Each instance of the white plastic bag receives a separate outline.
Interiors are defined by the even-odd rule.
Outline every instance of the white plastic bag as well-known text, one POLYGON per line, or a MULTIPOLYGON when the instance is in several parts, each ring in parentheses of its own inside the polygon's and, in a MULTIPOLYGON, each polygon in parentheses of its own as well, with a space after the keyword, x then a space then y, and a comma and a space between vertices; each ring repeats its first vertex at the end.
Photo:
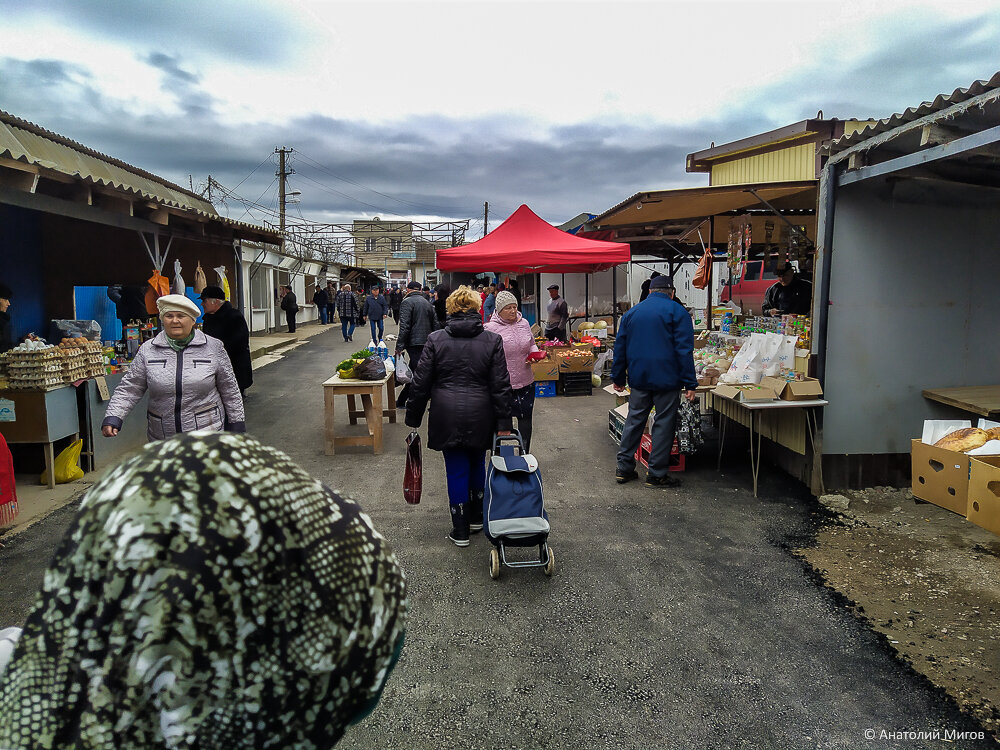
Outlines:
POLYGON ((395 374, 396 382, 400 384, 409 384, 412 380, 412 372, 405 360, 405 356, 401 354, 396 360, 395 365, 395 374))
POLYGON ((720 378, 720 382, 731 384, 758 384, 765 373, 762 361, 766 337, 762 334, 753 333, 743 345, 735 357, 728 371, 720 378))
POLYGON ((174 277, 171 291, 174 294, 185 295, 185 283, 181 274, 182 270, 181 264, 179 260, 174 260, 174 277))
POLYGON ((782 369, 794 369, 794 356, 796 337, 786 336, 771 332, 766 332, 760 362, 763 367, 765 376, 778 376, 782 369))

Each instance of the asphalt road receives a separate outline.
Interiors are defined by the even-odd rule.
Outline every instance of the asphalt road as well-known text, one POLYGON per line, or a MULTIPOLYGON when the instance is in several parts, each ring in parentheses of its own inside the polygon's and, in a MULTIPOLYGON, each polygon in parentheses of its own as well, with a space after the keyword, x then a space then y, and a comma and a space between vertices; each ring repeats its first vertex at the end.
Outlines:
MULTIPOLYGON (((729 470, 717 474, 711 444, 688 467, 681 490, 648 489, 635 482, 620 488, 613 480, 615 447, 606 433, 610 395, 536 401, 534 451, 542 467, 558 572, 548 579, 538 570, 504 570, 498 582, 488 577, 488 543, 480 535, 468 549, 458 549, 444 539, 449 525, 441 455, 425 453, 424 499, 419 506, 406 506, 401 491, 406 426, 386 424, 386 452, 378 457, 354 448, 330 458, 322 454, 323 381, 357 344, 343 344, 337 327, 257 372, 247 405, 249 430, 265 442, 280 448, 330 486, 358 499, 394 547, 407 573, 412 609, 406 649, 376 712, 343 739, 342 748, 630 748, 871 748, 994 747, 986 741, 920 739, 936 733, 981 731, 944 694, 896 659, 886 641, 852 616, 837 596, 816 584, 803 563, 786 551, 809 537, 822 520, 806 491, 775 469, 762 468, 760 498, 753 498, 747 461, 737 441, 727 444, 729 470)), ((0 628, 23 621, 51 550, 73 514, 68 508, 14 538, 0 553, 0 628)))

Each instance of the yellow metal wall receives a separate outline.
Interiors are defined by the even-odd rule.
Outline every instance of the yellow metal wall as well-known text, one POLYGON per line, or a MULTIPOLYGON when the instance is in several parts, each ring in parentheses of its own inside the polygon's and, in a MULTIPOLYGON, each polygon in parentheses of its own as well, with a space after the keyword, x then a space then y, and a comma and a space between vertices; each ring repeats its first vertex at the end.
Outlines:
POLYGON ((813 142, 776 151, 751 156, 712 166, 710 184, 714 186, 750 183, 792 181, 816 179, 816 146, 813 142))

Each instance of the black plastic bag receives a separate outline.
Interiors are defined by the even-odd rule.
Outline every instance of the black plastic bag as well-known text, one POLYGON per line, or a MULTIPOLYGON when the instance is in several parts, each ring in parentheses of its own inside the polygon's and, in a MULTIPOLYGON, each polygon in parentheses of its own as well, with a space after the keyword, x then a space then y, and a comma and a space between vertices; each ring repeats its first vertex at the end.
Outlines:
POLYGON ((387 374, 384 362, 379 355, 373 355, 364 360, 356 369, 355 376, 362 380, 373 381, 385 379, 387 374))

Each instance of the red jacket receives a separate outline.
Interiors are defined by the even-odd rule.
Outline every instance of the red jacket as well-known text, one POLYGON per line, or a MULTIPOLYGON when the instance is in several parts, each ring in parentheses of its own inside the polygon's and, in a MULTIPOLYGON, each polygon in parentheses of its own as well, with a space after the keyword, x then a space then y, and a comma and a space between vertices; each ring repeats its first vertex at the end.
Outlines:
POLYGON ((16 518, 18 511, 13 461, 11 453, 4 438, 0 434, 0 527, 9 524, 16 518))

